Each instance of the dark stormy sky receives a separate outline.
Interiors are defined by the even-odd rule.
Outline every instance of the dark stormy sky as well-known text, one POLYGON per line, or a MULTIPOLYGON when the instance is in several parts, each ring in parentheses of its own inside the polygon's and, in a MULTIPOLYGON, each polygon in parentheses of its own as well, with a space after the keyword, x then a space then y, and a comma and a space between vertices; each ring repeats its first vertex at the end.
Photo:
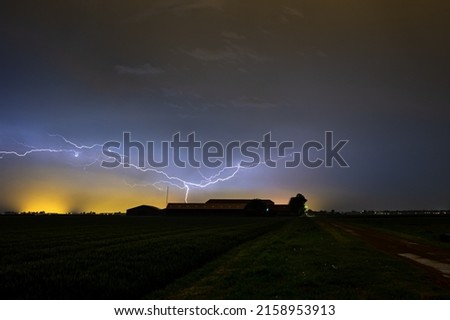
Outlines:
POLYGON ((306 196, 312 209, 438 209, 450 207, 449 187, 450 171, 448 166, 450 127, 450 3, 444 0, 418 1, 380 0, 352 1, 318 0, 314 1, 262 0, 60 1, 19 1, 2 3, 0 13, 0 150, 22 153, 35 149, 46 149, 23 156, 3 153, 0 162, 0 210, 94 211, 118 211, 144 203, 165 206, 166 188, 170 184, 169 201, 183 201, 188 183, 188 202, 204 201, 212 197, 270 198, 282 204, 299 191, 306 196), (179 132, 184 137, 193 131, 200 141, 260 140, 268 131, 276 141, 293 140, 298 150, 308 140, 324 141, 325 131, 333 131, 335 139, 350 140, 341 153, 351 167, 287 168, 268 168, 262 165, 252 169, 223 171, 215 184, 217 170, 169 167, 163 170, 171 179, 161 173, 130 168, 105 169, 99 166, 99 149, 77 149, 80 153, 48 152, 77 147, 52 134, 60 135, 77 144, 89 146, 111 140, 121 140, 123 131, 130 131, 134 140, 160 142, 179 132))

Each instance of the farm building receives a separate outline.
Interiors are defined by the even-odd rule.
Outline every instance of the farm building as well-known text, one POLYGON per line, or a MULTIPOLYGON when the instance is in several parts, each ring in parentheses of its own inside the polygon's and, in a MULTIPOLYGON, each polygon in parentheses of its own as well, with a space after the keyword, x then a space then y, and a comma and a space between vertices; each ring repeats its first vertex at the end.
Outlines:
POLYGON ((170 203, 167 205, 166 212, 169 215, 220 215, 224 216, 233 215, 252 215, 267 214, 270 212, 270 208, 274 206, 274 202, 270 200, 250 199, 211 199, 204 203, 170 203))
POLYGON ((127 208, 126 215, 129 216, 153 216, 160 215, 162 211, 158 208, 153 206, 145 205, 142 205, 135 207, 128 209, 127 208))
POLYGON ((274 202, 272 200, 250 199, 211 199, 206 202, 206 203, 210 208, 217 209, 238 209, 242 210, 246 208, 249 204, 255 201, 257 201, 264 204, 268 207, 274 206, 274 202))
POLYGON ((170 203, 167 205, 167 209, 190 210, 212 210, 210 209, 219 210, 244 210, 248 204, 256 200, 262 203, 266 204, 267 207, 273 206, 274 202, 270 200, 250 199, 211 199, 204 203, 170 203))
POLYGON ((156 207, 144 205, 133 208, 127 210, 127 215, 134 215, 147 216, 164 214, 170 216, 170 215, 177 216, 228 216, 233 215, 256 216, 279 215, 296 215, 303 211, 306 200, 300 193, 297 196, 292 198, 289 204, 277 205, 271 200, 267 199, 211 199, 203 203, 168 203, 166 209, 160 210, 156 207))

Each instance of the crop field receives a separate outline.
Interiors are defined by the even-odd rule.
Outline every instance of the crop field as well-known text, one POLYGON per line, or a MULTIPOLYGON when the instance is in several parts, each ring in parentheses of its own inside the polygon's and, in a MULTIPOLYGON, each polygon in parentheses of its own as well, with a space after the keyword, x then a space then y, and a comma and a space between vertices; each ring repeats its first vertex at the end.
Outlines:
MULTIPOLYGON (((344 219, 314 218, 185 217, 61 216, 0 217, 0 298, 6 299, 244 299, 450 299, 450 286, 437 273, 387 250, 383 250, 359 235, 357 229, 350 230, 351 226, 368 228, 377 233, 387 232, 392 238, 402 232, 402 220, 386 223, 381 220, 352 220, 350 224, 344 219)), ((403 228, 408 236, 431 247, 434 240, 444 255, 450 248, 436 240, 432 230, 445 230, 448 220, 423 220, 408 222, 403 228), (421 233, 420 226, 429 228, 421 233)))
POLYGON ((6 217, 2 219, 0 237, 0 290, 2 298, 125 298, 134 299, 165 285, 174 279, 198 267, 236 245, 258 236, 276 227, 280 222, 250 219, 209 219, 181 218, 177 219, 134 217, 67 217, 6 217))

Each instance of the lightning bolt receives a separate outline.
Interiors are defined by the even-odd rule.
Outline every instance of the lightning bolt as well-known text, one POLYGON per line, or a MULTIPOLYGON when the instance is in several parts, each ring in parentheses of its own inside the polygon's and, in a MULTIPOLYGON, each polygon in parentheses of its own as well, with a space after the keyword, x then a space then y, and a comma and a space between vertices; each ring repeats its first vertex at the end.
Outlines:
POLYGON ((60 149, 40 148, 33 148, 33 149, 20 153, 21 152, 11 151, 0 151, 0 159, 4 158, 5 155, 13 155, 19 157, 24 157, 33 153, 40 153, 44 152, 51 153, 71 153, 76 157, 78 156, 78 152, 74 150, 70 149, 60 149))
POLYGON ((128 185, 133 187, 140 186, 152 186, 159 190, 162 190, 157 186, 163 184, 168 184, 183 190, 185 190, 185 194, 184 201, 188 202, 189 191, 194 187, 203 189, 208 187, 214 184, 226 181, 231 179, 235 177, 238 172, 242 169, 246 169, 248 168, 237 165, 232 167, 227 167, 223 168, 217 173, 210 177, 205 177, 205 180, 199 182, 194 182, 183 179, 177 176, 170 175, 163 171, 150 167, 142 168, 130 163, 130 167, 145 173, 148 172, 153 172, 163 176, 168 180, 160 180, 154 183, 150 184, 138 184, 128 185), (232 171, 227 176, 221 176, 225 171, 232 171))
POLYGON ((22 152, 14 151, 10 151, 0 150, 0 159, 7 155, 11 155, 19 157, 25 157, 33 153, 71 153, 76 158, 78 158, 80 154, 83 150, 91 150, 97 147, 101 147, 103 145, 95 144, 90 146, 80 145, 73 142, 67 139, 60 135, 49 134, 50 137, 57 137, 61 139, 66 143, 73 147, 71 148, 61 148, 57 149, 49 148, 39 148, 19 142, 16 143, 25 147, 29 149, 29 150, 22 152))
MULTIPOLYGON (((161 191, 161 185, 170 185, 184 191, 184 201, 188 202, 189 193, 192 188, 205 189, 215 184, 227 181, 234 178, 242 169, 250 169, 250 167, 243 167, 239 165, 235 165, 231 167, 225 167, 221 169, 216 173, 208 177, 198 170, 203 180, 199 182, 186 180, 178 176, 171 175, 164 171, 151 167, 140 167, 130 162, 129 167, 144 173, 152 172, 162 176, 164 178, 153 183, 143 184, 130 184, 124 181, 125 184, 130 187, 146 187, 151 186, 161 191)), ((100 162, 104 157, 101 151, 103 144, 99 144, 85 145, 74 142, 59 134, 49 134, 50 137, 59 139, 61 143, 67 145, 63 148, 48 148, 50 147, 40 148, 15 141, 16 143, 28 149, 21 152, 12 150, 0 150, 0 160, 6 156, 25 157, 35 153, 63 153, 72 154, 74 158, 79 158, 84 151, 99 149, 98 154, 93 161, 82 166, 87 167, 100 162)), ((253 168, 265 163, 261 162, 251 168, 253 168)), ((125 158, 121 155, 122 160, 125 158)))
MULTIPOLYGON (((139 187, 153 187, 158 190, 162 191, 161 185, 170 185, 184 191, 184 201, 188 202, 189 194, 192 188, 205 189, 215 184, 224 182, 232 179, 242 170, 253 169, 267 162, 261 161, 250 167, 237 165, 229 167, 223 167, 216 173, 210 176, 205 176, 198 168, 198 172, 202 179, 200 182, 186 180, 178 176, 168 174, 167 172, 151 167, 140 167, 129 162, 129 167, 134 169, 143 173, 147 173, 151 172, 161 176, 163 178, 153 183, 135 184, 131 184, 123 180, 127 186, 132 188, 139 187)), ((28 149, 22 152, 7 150, 0 150, 0 160, 7 156, 25 157, 35 153, 65 153, 72 154, 74 158, 78 158, 86 151, 94 151, 98 152, 91 162, 83 165, 84 168, 95 165, 105 158, 102 152, 103 144, 99 144, 85 145, 74 142, 59 134, 49 134, 50 137, 58 139, 62 143, 66 145, 64 148, 39 148, 15 141, 16 143, 28 149)), ((277 162, 282 159, 290 157, 292 153, 279 157, 273 161, 277 162)), ((120 159, 124 160, 124 155, 122 154, 120 159)))

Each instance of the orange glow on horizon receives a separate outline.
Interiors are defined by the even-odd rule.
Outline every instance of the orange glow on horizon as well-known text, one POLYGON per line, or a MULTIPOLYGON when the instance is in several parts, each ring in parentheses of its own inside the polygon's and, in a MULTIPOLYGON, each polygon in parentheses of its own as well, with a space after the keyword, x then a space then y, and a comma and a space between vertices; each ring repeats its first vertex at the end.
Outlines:
MULTIPOLYGON (((28 177, 27 183, 15 182, 11 184, 11 194, 8 205, 11 211, 26 212, 67 213, 93 212, 102 213, 124 212, 129 208, 145 204, 162 208, 166 208, 166 188, 156 189, 150 186, 141 186, 129 187, 134 183, 141 183, 139 176, 135 181, 131 179, 124 183, 124 179, 109 172, 87 172, 82 176, 72 168, 40 168, 40 170, 33 170, 29 167, 27 171, 22 173, 28 177)), ((211 198, 242 198, 251 199, 255 198, 270 199, 278 204, 287 204, 290 198, 297 194, 291 190, 265 190, 257 192, 257 190, 237 189, 234 185, 227 188, 212 191, 208 190, 192 189, 189 195, 188 202, 205 202, 211 198)), ((185 190, 170 187, 169 202, 184 202, 185 190)), ((314 210, 319 210, 322 201, 305 190, 303 193, 308 200, 307 205, 314 210)))
POLYGON ((20 212, 39 212, 44 211, 47 213, 66 213, 70 211, 66 203, 60 199, 54 198, 56 197, 48 198, 43 197, 39 194, 26 198, 24 205, 20 208, 20 212))

